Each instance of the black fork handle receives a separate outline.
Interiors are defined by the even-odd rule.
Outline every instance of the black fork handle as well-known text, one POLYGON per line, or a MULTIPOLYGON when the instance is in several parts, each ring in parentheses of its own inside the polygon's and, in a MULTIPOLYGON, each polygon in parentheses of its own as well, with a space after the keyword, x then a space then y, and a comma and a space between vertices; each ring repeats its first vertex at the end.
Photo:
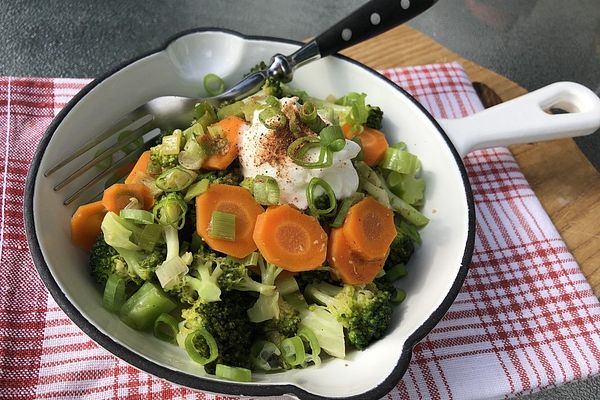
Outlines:
POLYGON ((371 0, 315 38, 314 41, 317 45, 321 57, 326 57, 358 43, 380 34, 417 16, 435 4, 438 0, 371 0))

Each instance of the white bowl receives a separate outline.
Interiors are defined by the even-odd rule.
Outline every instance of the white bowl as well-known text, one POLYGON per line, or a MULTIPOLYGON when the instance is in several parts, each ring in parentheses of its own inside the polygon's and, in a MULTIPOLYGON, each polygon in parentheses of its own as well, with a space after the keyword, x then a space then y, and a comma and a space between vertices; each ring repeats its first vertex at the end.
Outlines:
MULTIPOLYGON (((293 85, 317 97, 339 96, 351 91, 366 92, 369 103, 379 105, 385 113, 383 129, 392 142, 403 141, 421 159, 427 186, 424 212, 432 221, 421 231, 422 243, 408 265, 409 275, 400 285, 407 291, 407 299, 395 310, 391 327, 387 335, 364 351, 349 352, 345 360, 329 359, 319 369, 314 367, 274 374, 254 374, 252 383, 236 383, 209 376, 179 348, 132 329, 102 307, 101 294, 91 278, 87 265, 87 255, 70 242, 69 220, 77 205, 63 206, 64 193, 52 190, 60 176, 44 177, 43 172, 58 161, 71 149, 77 148, 118 120, 122 115, 154 97, 166 95, 204 96, 202 80, 207 73, 217 73, 231 86, 259 60, 269 60, 274 53, 290 54, 298 47, 298 43, 269 38, 243 36, 234 32, 212 29, 201 29, 184 33, 168 42, 163 48, 143 56, 93 81, 68 104, 52 123, 41 142, 32 164, 26 190, 26 221, 29 243, 38 272, 55 300, 71 319, 92 339, 121 359, 149 373, 181 385, 213 392, 244 395, 266 395, 291 394, 304 398, 378 398, 390 391, 408 368, 412 347, 432 329, 452 303, 465 277, 473 249, 475 220, 474 205, 461 156, 478 142, 457 140, 458 151, 438 124, 419 103, 397 86, 374 71, 345 57, 337 56, 320 60, 301 68, 295 73, 293 85)), ((485 144, 493 144, 500 137, 497 131, 485 144)), ((453 121, 441 122, 455 131, 453 121)), ((532 127, 525 139, 537 135, 532 127)), ((471 121, 463 119, 461 129, 471 121)))

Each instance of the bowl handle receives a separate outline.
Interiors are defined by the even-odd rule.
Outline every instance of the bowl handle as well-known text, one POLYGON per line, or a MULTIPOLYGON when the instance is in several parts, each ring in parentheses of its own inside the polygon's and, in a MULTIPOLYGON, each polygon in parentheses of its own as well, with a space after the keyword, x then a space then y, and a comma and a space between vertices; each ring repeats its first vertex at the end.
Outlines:
POLYGON ((585 86, 571 82, 558 82, 464 118, 454 119, 442 119, 438 121, 450 138, 461 156, 473 150, 520 143, 525 143, 591 134, 600 128, 600 100, 596 94, 585 86), (553 109, 563 109, 566 113, 552 114, 553 109))

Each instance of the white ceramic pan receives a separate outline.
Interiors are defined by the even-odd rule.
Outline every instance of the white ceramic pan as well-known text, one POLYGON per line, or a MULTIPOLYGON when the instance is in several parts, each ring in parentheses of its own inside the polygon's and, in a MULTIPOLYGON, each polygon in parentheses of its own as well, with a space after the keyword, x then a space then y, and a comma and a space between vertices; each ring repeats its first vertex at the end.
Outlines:
POLYGON ((328 57, 301 68, 295 74, 293 85, 317 97, 338 96, 353 91, 368 93, 368 103, 379 105, 385 113, 383 128, 391 142, 403 141, 421 159, 427 186, 424 213, 432 220, 422 232, 422 243, 408 265, 409 275, 402 283, 408 296, 395 312, 389 334, 364 351, 351 352, 345 360, 330 359, 319 368, 309 368, 268 375, 254 374, 254 382, 246 384, 228 382, 204 375, 202 368, 192 362, 182 349, 131 329, 102 307, 101 293, 92 281, 87 266, 87 255, 70 242, 69 220, 77 204, 63 207, 64 193, 55 193, 52 188, 60 176, 45 178, 41 172, 61 159, 69 149, 77 148, 112 124, 124 113, 155 97, 163 95, 202 96, 202 78, 209 72, 218 74, 231 86, 259 60, 268 60, 275 53, 289 54, 299 47, 298 43, 259 37, 246 37, 233 32, 212 29, 187 32, 168 42, 163 48, 132 61, 93 81, 66 106, 49 128, 41 142, 32 164, 26 188, 26 220, 28 240, 39 273, 53 297, 71 319, 97 343, 127 362, 154 375, 184 386, 222 393, 252 395, 290 394, 303 398, 377 398, 388 392, 404 374, 410 360, 412 347, 432 329, 452 303, 466 275, 474 245, 475 211, 469 184, 461 157, 474 148, 589 134, 600 127, 600 100, 589 90, 575 83, 557 83, 464 119, 436 121, 419 103, 403 90, 371 69, 341 56, 328 57), (554 106, 568 110, 569 114, 551 115, 543 111, 554 106))

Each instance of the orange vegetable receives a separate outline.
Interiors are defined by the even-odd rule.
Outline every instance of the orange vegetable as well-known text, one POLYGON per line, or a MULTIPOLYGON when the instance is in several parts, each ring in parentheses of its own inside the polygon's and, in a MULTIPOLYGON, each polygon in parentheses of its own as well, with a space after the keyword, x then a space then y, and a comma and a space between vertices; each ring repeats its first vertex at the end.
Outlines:
POLYGON ((147 176, 147 167, 150 162, 150 151, 144 151, 141 155, 131 170, 124 182, 125 184, 136 183, 142 183, 141 178, 143 176, 147 176))
POLYGON ((372 197, 368 196, 351 207, 341 228, 348 243, 351 249, 362 257, 367 260, 378 260, 384 258, 392 242, 396 236, 396 230, 394 222, 394 215, 392 210, 384 206, 372 197))
POLYGON ((203 162, 203 168, 214 170, 225 170, 238 155, 238 146, 237 146, 240 130, 247 124, 244 120, 236 116, 229 116, 216 123, 215 126, 220 127, 227 142, 227 143, 224 149, 216 154, 211 155, 203 162))
POLYGON ((330 266, 336 271, 338 276, 344 283, 353 285, 370 283, 381 270, 384 265, 386 257, 376 260, 366 260, 357 253, 352 250, 345 236, 342 228, 335 228, 331 230, 329 237, 327 259, 330 266))
POLYGON ((380 131, 369 127, 364 127, 363 131, 359 133, 352 132, 350 125, 346 124, 342 127, 343 135, 348 139, 353 139, 355 136, 359 138, 363 152, 363 161, 370 166, 375 166, 379 164, 385 155, 385 153, 389 146, 384 134, 380 131))
POLYGON ((327 244, 327 235, 314 217, 304 214, 298 210, 286 204, 270 208, 263 214, 258 217, 254 231, 253 238, 260 252, 267 261, 291 272, 305 271, 314 269, 322 265, 326 258, 327 244))
POLYGON ((140 183, 133 183, 129 184, 114 184, 105 190, 103 195, 102 202, 107 210, 117 213, 130 203, 131 199, 135 198, 139 201, 141 208, 148 210, 152 208, 154 204, 154 198, 149 188, 140 183))
POLYGON ((104 207, 102 201, 96 201, 96 202, 85 204, 79 207, 71 218, 71 240, 77 245, 87 251, 91 249, 101 231, 101 223, 107 211, 104 207))
POLYGON ((197 232, 212 249, 234 257, 241 258, 245 257, 257 249, 252 237, 257 217, 265 211, 254 199, 248 190, 241 187, 221 184, 210 185, 206 192, 196 198, 196 208, 197 232), (235 239, 232 241, 210 237, 209 230, 213 211, 218 211, 235 215, 235 239))

